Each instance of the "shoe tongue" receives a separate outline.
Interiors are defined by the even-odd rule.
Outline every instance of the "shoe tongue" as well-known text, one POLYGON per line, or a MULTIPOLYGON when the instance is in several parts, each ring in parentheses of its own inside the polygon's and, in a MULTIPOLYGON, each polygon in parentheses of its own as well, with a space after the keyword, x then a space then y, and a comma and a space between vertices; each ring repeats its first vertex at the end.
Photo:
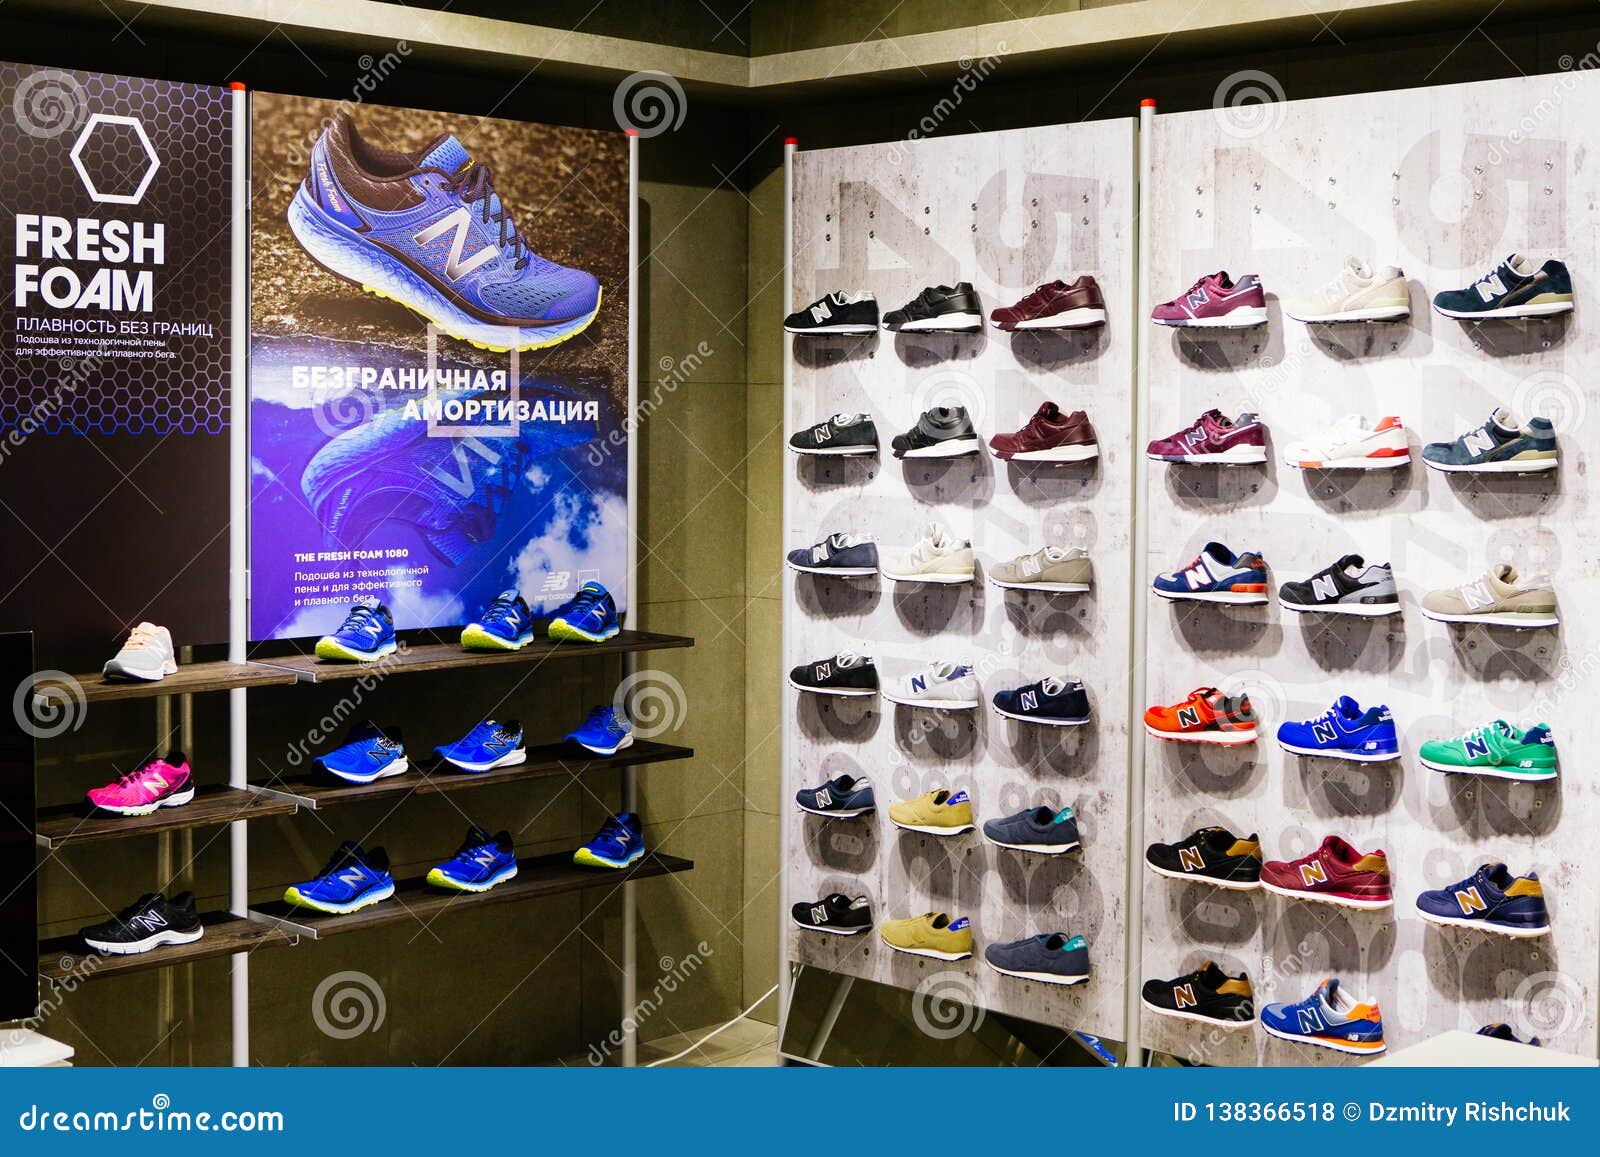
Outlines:
POLYGON ((1335 564, 1335 569, 1341 569, 1353 578, 1365 569, 1365 561, 1362 555, 1356 554, 1349 554, 1340 558, 1335 564))
POLYGON ((1053 401, 1045 401, 1036 412, 1035 419, 1042 418, 1053 422, 1059 421, 1062 415, 1058 405, 1053 401))
POLYGON ((841 668, 852 668, 859 665, 863 661, 862 656, 852 652, 841 652, 835 658, 835 665, 841 668))
POLYGON ((493 842, 494 838, 484 829, 477 825, 472 825, 466 834, 463 846, 473 848, 480 847, 493 842))
POLYGON ((1330 1008, 1339 1009, 1342 1005, 1340 998, 1340 983, 1338 978, 1329 978, 1324 980, 1317 990, 1318 994, 1330 1008))
POLYGON ((1371 279, 1371 269, 1362 259, 1350 256, 1347 260, 1347 267, 1351 273, 1363 280, 1371 279))
POLYGON ((1520 431, 1520 426, 1514 414, 1507 407, 1497 407, 1491 415, 1490 420, 1504 430, 1510 432, 1516 432, 1520 431))
POLYGON ((1041 686, 1045 693, 1052 696, 1059 694, 1067 685, 1066 681, 1056 676, 1046 676, 1041 682, 1041 686))
POLYGON ((1359 717, 1362 713, 1360 706, 1353 698, 1347 695, 1341 695, 1335 705, 1340 715, 1347 719, 1353 719, 1359 717))
POLYGON ((840 413, 833 416, 831 420, 834 425, 842 427, 857 424, 868 420, 869 415, 862 413, 856 414, 840 413))
POLYGON ((454 176, 472 160, 468 151, 454 136, 447 134, 435 141, 418 162, 418 168, 436 168, 454 176))
POLYGON ((1227 979, 1226 975, 1213 961, 1206 961, 1197 971, 1197 975, 1205 978, 1214 988, 1227 979))

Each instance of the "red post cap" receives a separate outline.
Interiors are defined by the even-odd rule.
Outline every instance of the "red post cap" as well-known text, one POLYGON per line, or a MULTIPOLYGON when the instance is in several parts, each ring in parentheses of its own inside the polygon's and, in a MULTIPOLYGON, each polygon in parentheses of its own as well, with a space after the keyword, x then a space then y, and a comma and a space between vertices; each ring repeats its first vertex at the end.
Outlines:
POLYGON ((1140 103, 1140 107, 1148 107, 1153 108, 1157 106, 1157 101, 1152 98, 1143 98, 1140 103))
POLYGON ((629 127, 624 130, 627 135, 636 137, 639 136, 639 131, 637 128, 629 127))
POLYGON ((800 143, 798 137, 794 137, 786 137, 784 142, 786 146, 796 146, 800 143))
POLYGON ((229 88, 234 91, 243 91, 246 89, 246 85, 242 82, 233 81, 229 83, 229 88))

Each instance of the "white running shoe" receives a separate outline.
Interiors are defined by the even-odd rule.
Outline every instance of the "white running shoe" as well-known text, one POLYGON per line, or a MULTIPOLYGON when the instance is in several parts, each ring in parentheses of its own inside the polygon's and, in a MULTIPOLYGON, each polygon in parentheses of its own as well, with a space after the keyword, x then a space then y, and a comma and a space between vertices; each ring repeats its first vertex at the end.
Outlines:
POLYGON ((127 641, 115 656, 104 664, 103 673, 108 678, 132 679, 155 681, 176 673, 175 651, 169 631, 164 627, 142 622, 133 628, 127 641))
POLYGON ((970 542, 956 538, 940 523, 934 522, 927 526, 921 539, 905 554, 891 556, 879 563, 882 575, 894 581, 949 584, 975 582, 976 576, 974 556, 970 542))
POLYGON ((881 694, 884 699, 897 704, 944 710, 970 709, 979 706, 979 688, 973 669, 970 665, 947 661, 935 661, 924 668, 898 678, 881 694))
POLYGON ((1315 323, 1398 320, 1410 316, 1409 291, 1403 271, 1399 267, 1386 266, 1373 269, 1359 259, 1351 256, 1336 277, 1321 288, 1312 298, 1287 304, 1284 311, 1292 318, 1305 323, 1315 323))
POLYGON ((1287 465, 1302 469, 1341 470, 1365 470, 1404 467, 1410 464, 1411 458, 1405 430, 1399 418, 1394 416, 1382 417, 1374 427, 1364 416, 1352 414, 1345 417, 1324 433, 1287 447, 1283 458, 1287 465))

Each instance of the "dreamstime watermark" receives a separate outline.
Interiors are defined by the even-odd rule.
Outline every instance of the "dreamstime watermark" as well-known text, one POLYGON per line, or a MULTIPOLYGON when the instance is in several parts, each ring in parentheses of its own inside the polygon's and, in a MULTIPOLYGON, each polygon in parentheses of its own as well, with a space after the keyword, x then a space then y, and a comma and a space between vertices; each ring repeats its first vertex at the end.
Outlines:
POLYGON ((613 94, 613 116, 619 127, 635 132, 640 138, 652 138, 678 129, 684 123, 687 113, 687 98, 680 82, 669 74, 643 70, 627 76, 618 85, 613 94))
POLYGON ((707 341, 701 340, 690 353, 680 358, 662 356, 657 364, 663 375, 654 383, 648 397, 641 399, 622 423, 603 438, 590 444, 587 457, 590 466, 601 466, 616 451, 625 448, 630 437, 683 385, 691 379, 716 351, 707 341))
POLYGON ((588 1061, 593 1066, 602 1066, 622 1046, 627 1036, 634 1033, 663 1007, 669 997, 678 991, 705 963, 715 953, 707 941, 701 940, 691 952, 680 959, 664 956, 658 960, 659 976, 649 993, 638 1001, 619 1026, 613 1029, 599 1043, 591 1045, 588 1051, 588 1061))
POLYGON ((86 697, 83 687, 74 676, 62 671, 50 669, 29 674, 19 683, 13 694, 13 715, 20 728, 35 740, 47 740, 81 728, 86 714, 86 697))
POLYGON ((978 59, 962 58, 958 63, 960 73, 953 84, 948 95, 940 97, 906 134, 903 141, 894 142, 888 149, 887 162, 891 168, 903 164, 905 159, 904 145, 935 135, 942 125, 952 117, 968 97, 1000 66, 1008 49, 1007 41, 998 41, 994 51, 978 59))
POLYGON ((1561 1037, 1581 1026, 1587 1014, 1588 1003, 1583 986, 1574 976, 1559 972, 1547 971, 1526 977, 1520 982, 1512 997, 1513 1006, 1523 1009, 1522 1026, 1526 1032, 1543 1037, 1547 1041, 1561 1037))
POLYGON ((64 409, 90 375, 100 369, 102 363, 99 357, 75 357, 63 355, 58 360, 59 373, 54 379, 49 394, 38 402, 28 413, 21 415, 16 424, 6 429, 0 437, 0 465, 2 465, 34 435, 64 409))
POLYGON ((82 956, 63 955, 58 962, 64 975, 56 977, 36 1006, 34 1015, 11 1024, 0 1041, 0 1060, 8 1049, 19 1048, 27 1044, 29 1035, 36 1032, 65 1004, 66 1000, 81 984, 91 979, 105 961, 105 957, 92 953, 82 956))
POLYGON ((924 1035, 937 1040, 949 1040, 976 1029, 983 1023, 986 1013, 981 1003, 976 981, 966 973, 954 970, 944 970, 925 977, 914 990, 912 1000, 913 1022, 924 1035))
POLYGON ((396 41, 393 49, 380 56, 362 54, 356 62, 361 72, 352 83, 348 97, 336 102, 331 112, 316 123, 315 127, 302 138, 291 143, 283 154, 285 162, 294 167, 302 167, 309 164, 311 151, 317 139, 332 126, 339 117, 365 105, 378 89, 401 65, 413 50, 407 41, 396 41))
POLYGON ((669 673, 658 669, 646 669, 629 674, 617 688, 613 701, 613 708, 627 717, 633 725, 633 733, 636 738, 650 739, 681 727, 687 718, 687 700, 686 691, 680 681, 669 673))
POLYGON ((1283 86, 1274 76, 1261 70, 1249 69, 1230 74, 1218 86, 1213 95, 1213 108, 1224 133, 1237 139, 1251 139, 1276 129, 1283 120, 1286 96, 1283 86))
POLYGON ((1519 382, 1512 394, 1512 409, 1521 418, 1543 417, 1550 420, 1557 435, 1564 437, 1574 436, 1584 423, 1587 411, 1587 402, 1584 390, 1572 375, 1546 367, 1535 372, 1519 382))
POLYGON ((83 123, 88 111, 88 95, 84 85, 72 73, 55 69, 40 69, 30 74, 19 83, 13 95, 12 107, 15 121, 28 135, 40 138, 53 138, 75 130, 83 123))
POLYGON ((318 1029, 332 1039, 346 1040, 378 1031, 385 1022, 387 1009, 385 993, 378 981, 364 972, 349 970, 331 974, 319 983, 312 996, 312 1018, 318 1029))
POLYGON ((310 757, 313 749, 343 732, 348 721, 407 653, 409 648, 404 639, 397 641, 395 651, 364 667, 362 672, 354 681, 351 691, 342 697, 304 733, 303 737, 292 742, 285 753, 285 761, 291 767, 298 768, 310 757))

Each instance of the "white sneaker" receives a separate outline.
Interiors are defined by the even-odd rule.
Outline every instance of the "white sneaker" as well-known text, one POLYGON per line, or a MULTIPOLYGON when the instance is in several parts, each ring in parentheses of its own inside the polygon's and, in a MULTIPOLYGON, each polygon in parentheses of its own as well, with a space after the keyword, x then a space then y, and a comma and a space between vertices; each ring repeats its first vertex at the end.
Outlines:
POLYGON ((1350 257, 1337 276, 1308 299, 1285 305, 1285 312, 1296 321, 1315 323, 1396 320, 1409 316, 1409 291, 1403 271, 1399 267, 1388 266, 1371 269, 1361 259, 1350 257))
POLYGON ((910 706, 919 706, 942 710, 969 709, 979 706, 979 687, 971 665, 945 661, 936 661, 922 669, 896 679, 887 690, 881 692, 882 698, 894 703, 910 706))
POLYGON ((891 556, 880 563, 880 570, 884 577, 896 581, 951 584, 975 582, 976 577, 974 557, 970 542, 955 538, 942 524, 935 522, 928 525, 921 540, 905 554, 891 556))
POLYGON ((104 665, 103 673, 106 677, 154 681, 176 672, 175 650, 168 629, 142 621, 131 632, 127 641, 115 656, 104 665))
POLYGON ((1287 465, 1303 469, 1338 470, 1366 470, 1409 466, 1411 459, 1405 430, 1398 416, 1382 417, 1374 427, 1364 416, 1351 414, 1345 417, 1323 434, 1287 447, 1283 458, 1287 465))

